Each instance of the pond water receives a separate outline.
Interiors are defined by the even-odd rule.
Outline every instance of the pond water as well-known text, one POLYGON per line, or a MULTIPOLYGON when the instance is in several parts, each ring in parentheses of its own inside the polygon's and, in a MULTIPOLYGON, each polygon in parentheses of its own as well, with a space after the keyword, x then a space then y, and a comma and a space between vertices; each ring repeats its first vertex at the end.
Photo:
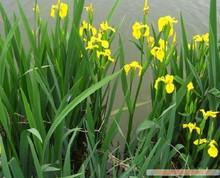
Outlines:
MULTIPOLYGON (((159 16, 171 15, 179 19, 180 12, 182 12, 185 22, 189 37, 198 33, 203 33, 207 32, 208 27, 209 5, 210 0, 149 0, 150 8, 149 19, 147 20, 155 26, 159 16)), ((137 20, 141 20, 143 12, 143 4, 144 0, 121 0, 113 19, 112 24, 119 24, 123 19, 123 24, 120 31, 125 40, 125 46, 126 58, 127 60, 138 59, 137 51, 132 44, 127 41, 131 38, 131 26, 133 22, 137 20)), ((96 24, 100 23, 106 17, 114 2, 114 0, 85 0, 86 4, 90 3, 94 4, 96 24)), ((49 16, 50 6, 57 0, 38 0, 40 7, 42 17, 52 20, 49 16)), ((149 93, 149 83, 151 76, 149 72, 146 77, 140 96, 139 102, 144 102, 149 101, 150 96, 146 93, 149 93)), ((139 120, 142 120, 146 117, 147 113, 150 109, 150 105, 145 105, 142 107, 138 108, 135 118, 136 119, 135 123, 137 124, 139 120)), ((6 8, 9 16, 12 16, 14 11, 16 12, 17 8, 15 0, 1 0, 3 4, 6 8)), ((35 0, 22 0, 22 5, 27 13, 30 20, 33 20, 33 15, 32 8, 35 0)), ((218 3, 218 18, 220 15, 220 2, 216 2, 218 3)), ((123 119, 123 123, 127 122, 127 117, 126 112, 123 119)), ((116 108, 122 102, 119 95, 119 100, 116 104, 116 108)), ((177 32, 179 31, 179 25, 176 26, 177 32)), ((220 25, 220 18, 219 18, 218 22, 220 25)), ((126 124, 121 124, 125 126, 126 131, 126 124)), ((118 93, 121 95, 121 92, 118 93)))
MULTIPOLYGON (((157 18, 166 15, 170 15, 174 16, 178 18, 181 11, 185 19, 187 28, 190 34, 201 33, 206 32, 207 28, 209 11, 209 0, 149 0, 150 7, 149 22, 155 24, 157 18)), ((125 35, 130 35, 129 30, 128 30, 133 22, 138 19, 141 19, 144 0, 121 0, 117 10, 114 17, 113 23, 116 24, 125 18, 122 28, 124 30, 123 33, 125 35)), ((115 0, 85 0, 85 4, 92 3, 94 4, 96 21, 99 22, 103 20, 112 6, 115 0)), ((40 7, 42 16, 49 17, 49 10, 52 3, 56 2, 56 0, 38 0, 40 7)), ((21 3, 24 8, 30 19, 33 19, 32 10, 33 5, 36 0, 22 0, 21 3)), ((13 15, 13 11, 16 11, 17 7, 15 0, 1 0, 4 5, 8 11, 8 15, 13 15)), ((220 16, 220 3, 216 2, 218 3, 218 13, 220 16)), ((74 1, 72 0, 62 0, 68 2, 74 1)))

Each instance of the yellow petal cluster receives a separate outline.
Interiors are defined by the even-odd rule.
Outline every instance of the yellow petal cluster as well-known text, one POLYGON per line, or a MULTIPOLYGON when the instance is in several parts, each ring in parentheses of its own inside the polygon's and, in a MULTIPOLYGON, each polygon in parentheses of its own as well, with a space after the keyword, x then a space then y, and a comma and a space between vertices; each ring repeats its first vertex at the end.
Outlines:
POLYGON ((163 16, 165 17, 160 17, 158 21, 158 26, 159 32, 163 31, 163 29, 167 26, 169 26, 170 30, 169 31, 169 36, 172 36, 174 32, 174 28, 173 25, 178 22, 174 17, 168 16, 163 16))
POLYGON ((189 92, 193 90, 194 90, 194 86, 192 82, 189 82, 187 85, 187 91, 189 92))
POLYGON ((200 128, 196 126, 196 123, 192 123, 190 122, 187 124, 183 124, 183 128, 186 129, 184 128, 188 128, 190 133, 190 135, 193 131, 194 130, 199 134, 201 134, 201 129, 200 128))
POLYGON ((58 0, 57 4, 53 4, 51 7, 51 9, 50 13, 51 17, 55 17, 57 12, 59 13, 59 17, 62 19, 63 19, 67 16, 68 10, 68 5, 65 3, 60 2, 60 0, 58 0))
POLYGON ((143 24, 139 22, 135 22, 132 27, 132 34, 134 38, 138 40, 140 39, 143 34, 144 37, 148 37, 150 34, 150 29, 148 25, 147 24, 143 24))
POLYGON ((168 94, 174 93, 173 92, 175 89, 175 85, 173 84, 174 76, 172 75, 167 74, 166 76, 159 77, 155 82, 155 83, 154 87, 157 91, 159 83, 162 82, 165 84, 165 89, 168 94))
POLYGON ((111 50, 109 49, 110 45, 108 40, 106 36, 103 32, 110 30, 115 33, 115 29, 109 25, 106 21, 101 23, 100 26, 100 28, 97 32, 97 29, 91 24, 85 21, 83 21, 80 27, 79 32, 80 35, 87 44, 86 46, 86 50, 94 50, 94 51, 96 54, 97 58, 99 58, 99 59, 103 57, 107 58, 108 61, 113 62, 114 62, 114 58, 112 56, 111 50))
MULTIPOLYGON (((105 39, 103 39, 103 33, 100 32, 96 34, 97 31, 92 29, 96 29, 90 25, 87 25, 88 29, 89 28, 91 27, 92 35, 94 36, 91 36, 90 40, 88 40, 86 48, 86 50, 96 50, 96 52, 97 58, 106 57, 108 61, 113 62, 114 62, 114 58, 112 57, 111 50, 108 48, 110 47, 109 42, 105 39)), ((82 24, 82 29, 80 33, 81 33, 82 36, 82 34, 85 28, 84 29, 82 24)))
POLYGON ((141 76, 142 71, 142 67, 139 63, 138 61, 133 61, 129 64, 124 65, 124 68, 123 68, 127 76, 128 74, 131 69, 135 70, 138 69, 139 70, 138 75, 139 76, 141 76))
POLYGON ((109 42, 107 40, 103 40, 99 37, 92 36, 90 40, 89 39, 88 44, 86 48, 87 50, 91 50, 97 48, 102 47, 106 49, 109 48, 109 42))
POLYGON ((216 118, 218 113, 220 112, 210 110, 208 111, 203 110, 205 109, 200 109, 200 112, 202 112, 203 117, 205 120, 209 118, 216 118))
POLYGON ((99 32, 97 36, 92 36, 90 40, 89 39, 88 44, 86 48, 88 50, 93 50, 91 49, 102 47, 106 49, 109 48, 109 42, 107 40, 103 40, 102 37, 102 33, 101 35, 99 32))
POLYGON ((157 59, 161 62, 163 62, 165 54, 164 50, 160 47, 156 47, 158 46, 154 47, 151 51, 151 54, 157 59))
POLYGON ((208 153, 210 157, 215 158, 218 156, 218 150, 217 146, 218 146, 217 142, 214 140, 209 141, 205 138, 201 139, 198 139, 193 142, 195 145, 199 145, 208 143, 208 147, 209 147, 208 149, 208 153))
POLYGON ((209 41, 209 33, 204 33, 206 34, 200 35, 198 34, 193 37, 193 40, 196 42, 203 42, 208 43, 209 41))
POLYGON ((82 23, 79 30, 79 33, 81 37, 83 36, 85 31, 91 32, 92 36, 95 36, 97 33, 97 29, 93 26, 87 22, 86 21, 82 21, 82 23))
POLYGON ((198 139, 193 142, 194 145, 199 145, 207 143, 209 141, 205 138, 201 139, 198 139))
POLYGON ((109 30, 113 32, 116 32, 116 30, 112 27, 109 25, 107 21, 104 21, 106 22, 102 22, 100 25, 100 28, 102 32, 108 31, 109 30))
POLYGON ((114 62, 114 60, 111 56, 111 50, 109 49, 104 49, 104 51, 97 51, 97 57, 100 58, 102 56, 107 57, 107 58, 110 62, 114 62))
POLYGON ((162 39, 160 39, 158 43, 159 45, 160 46, 156 46, 151 49, 151 54, 157 59, 161 62, 165 61, 164 60, 166 47, 167 43, 162 39))
POLYGON ((209 146, 208 153, 210 157, 215 158, 218 156, 217 142, 215 140, 211 140, 209 144, 209 146))

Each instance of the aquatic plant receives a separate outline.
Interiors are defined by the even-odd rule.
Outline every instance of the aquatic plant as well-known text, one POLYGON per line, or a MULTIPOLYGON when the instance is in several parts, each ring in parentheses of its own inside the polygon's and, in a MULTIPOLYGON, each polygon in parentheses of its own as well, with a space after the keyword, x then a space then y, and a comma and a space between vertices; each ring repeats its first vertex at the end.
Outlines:
POLYGON ((150 25, 148 14, 152 13, 147 0, 144 1, 143 20, 134 22, 131 28, 131 42, 136 47, 140 54, 135 60, 128 59, 125 52, 123 39, 119 32, 120 25, 113 25, 112 18, 120 0, 116 0, 108 15, 98 26, 94 26, 94 8, 92 4, 85 5, 83 0, 74 0, 68 3, 58 0, 56 4, 51 4, 50 16, 55 25, 49 28, 48 23, 41 15, 41 10, 37 2, 33 6, 33 12, 35 16, 34 24, 30 23, 21 5, 17 0, 19 12, 11 20, 0 2, 0 11, 3 29, 0 34, 0 162, 0 176, 8 178, 15 177, 23 178, 36 177, 40 178, 59 177, 67 178, 76 177, 92 177, 96 178, 113 177, 144 177, 147 169, 161 168, 218 168, 220 163, 219 152, 220 124, 219 126, 220 79, 218 72, 220 65, 219 55, 220 51, 217 33, 217 19, 216 0, 210 0, 210 17, 209 32, 202 34, 197 34, 191 38, 187 35, 183 17, 177 18, 169 16, 160 17, 156 27, 150 25), (144 104, 138 102, 141 89, 145 83, 151 90, 151 110, 137 128, 134 127, 135 115, 139 106, 144 104), (123 100, 119 108, 114 109, 114 104, 120 89, 122 89, 123 100), (127 119, 127 128, 126 133, 121 127, 121 119, 127 119), (122 139, 119 144, 114 143, 116 135, 120 135, 122 139), (181 27, 181 34, 177 34, 175 30, 178 23, 181 27), (83 9, 87 15, 86 19, 82 19, 83 9), (113 41, 118 42, 117 46, 112 50, 113 41), (148 72, 152 72, 152 78, 146 78, 148 72), (128 114, 127 118, 122 117, 124 112, 128 114), (181 37, 180 42, 177 36, 181 37))

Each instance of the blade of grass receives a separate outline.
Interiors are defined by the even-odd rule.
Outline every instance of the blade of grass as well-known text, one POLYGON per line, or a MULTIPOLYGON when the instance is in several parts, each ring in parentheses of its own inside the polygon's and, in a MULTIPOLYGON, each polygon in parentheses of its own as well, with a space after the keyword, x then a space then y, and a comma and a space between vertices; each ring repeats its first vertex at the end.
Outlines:
POLYGON ((30 137, 29 136, 27 137, 31 152, 33 157, 34 163, 38 178, 44 178, 40 163, 38 159, 36 151, 34 147, 34 145, 30 137))
POLYGON ((14 158, 12 158, 9 163, 10 167, 12 171, 13 177, 25 178, 24 177, 24 176, 20 167, 19 164, 18 160, 17 160, 14 158))
POLYGON ((116 10, 119 5, 119 3, 122 1, 120 0, 115 0, 115 1, 110 11, 107 16, 107 18, 106 18, 108 22, 111 22, 112 20, 112 18, 116 10))
POLYGON ((7 158, 3 142, 2 137, 0 134, 0 141, 1 155, 2 168, 4 176, 8 178, 12 178, 8 164, 7 158))
POLYGON ((71 111, 80 103, 89 96, 102 87, 115 78, 119 76, 120 73, 121 75, 121 71, 118 72, 105 78, 99 82, 87 89, 78 96, 67 105, 56 117, 56 118, 50 128, 45 139, 44 146, 44 152, 43 152, 45 155, 45 151, 50 139, 52 135, 56 129, 65 118, 68 114, 71 111))

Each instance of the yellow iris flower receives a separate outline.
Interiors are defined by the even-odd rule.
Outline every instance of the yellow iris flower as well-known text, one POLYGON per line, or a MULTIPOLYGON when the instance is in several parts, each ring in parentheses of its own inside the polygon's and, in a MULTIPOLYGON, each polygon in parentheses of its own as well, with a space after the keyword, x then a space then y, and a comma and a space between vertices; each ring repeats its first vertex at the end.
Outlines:
POLYGON ((209 144, 209 146, 208 153, 210 157, 215 158, 218 156, 217 142, 215 140, 211 140, 209 144))
POLYGON ((164 60, 165 55, 165 51, 167 47, 166 48, 167 44, 163 39, 160 39, 158 43, 159 45, 160 46, 155 46, 155 47, 151 49, 151 54, 157 59, 161 62, 165 61, 164 60))
POLYGON ((102 56, 107 57, 107 58, 110 62, 114 62, 114 60, 111 56, 111 50, 110 49, 106 49, 103 51, 97 51, 97 57, 100 58, 102 56))
POLYGON ((193 37, 193 40, 196 42, 203 42, 208 43, 209 41, 209 33, 204 33, 206 34, 200 35, 198 34, 193 37))
POLYGON ((140 39, 143 34, 144 37, 148 37, 150 34, 150 29, 148 25, 137 22, 135 22, 132 27, 132 34, 134 38, 138 40, 140 39), (144 32, 142 35, 142 31, 144 30, 144 32))
POLYGON ((101 31, 105 31, 109 30, 113 32, 117 32, 116 31, 113 27, 109 26, 108 22, 106 20, 104 23, 103 21, 100 25, 100 27, 101 31))
POLYGON ((59 15, 59 16, 62 20, 63 19, 67 16, 68 10, 68 5, 65 3, 60 2, 60 0, 58 0, 57 4, 55 4, 51 6, 51 10, 50 13, 51 17, 55 17, 56 15, 57 10, 59 15))
POLYGON ((61 19, 63 19, 67 16, 68 10, 68 5, 65 3, 60 3, 59 11, 59 15, 61 19))
POLYGON ((169 25, 170 29, 169 34, 169 36, 172 36, 174 32, 174 28, 173 25, 178 22, 176 19, 170 16, 163 16, 165 17, 160 17, 158 21, 158 26, 159 32, 163 31, 164 28, 169 25))
POLYGON ((172 75, 167 74, 166 76, 159 77, 155 82, 155 83, 154 87, 157 91, 159 83, 162 82, 165 84, 165 89, 168 94, 169 94, 173 93, 175 89, 175 85, 173 84, 174 76, 172 75))
POLYGON ((191 135, 191 133, 192 133, 194 129, 198 134, 201 134, 201 132, 200 128, 196 126, 196 123, 192 123, 190 122, 187 124, 183 124, 183 126, 181 127, 185 128, 183 129, 188 128, 191 135))
POLYGON ((153 56, 161 62, 163 62, 165 55, 164 49, 160 47, 154 46, 156 47, 152 48, 151 53, 153 56))
POLYGON ((90 40, 89 39, 88 44, 86 48, 87 49, 91 49, 89 50, 96 48, 98 48, 101 44, 101 48, 102 47, 106 49, 109 48, 109 42, 106 40, 102 40, 101 37, 102 39, 102 35, 99 33, 97 37, 96 36, 92 36, 90 40))
POLYGON ((200 109, 200 112, 202 112, 203 117, 205 120, 209 118, 209 117, 212 118, 216 118, 218 113, 220 112, 210 110, 208 111, 203 110, 205 109, 200 109))
POLYGON ((201 139, 198 139, 193 142, 194 145, 200 145, 208 142, 209 141, 205 138, 201 139))
POLYGON ((87 22, 86 21, 82 21, 82 23, 80 27, 79 32, 80 36, 82 37, 85 31, 86 30, 87 30, 92 33, 92 36, 95 36, 97 33, 97 29, 93 26, 87 22))
POLYGON ((139 70, 138 75, 139 76, 141 76, 142 72, 142 67, 138 61, 133 61, 129 64, 124 65, 124 67, 123 68, 127 76, 129 72, 131 69, 137 70, 135 69, 138 69, 139 70))
POLYGON ((208 143, 208 148, 209 146, 208 150, 207 150, 210 157, 215 158, 218 156, 218 150, 217 146, 218 146, 217 142, 214 140, 209 141, 205 138, 203 139, 198 139, 193 142, 195 145, 199 145, 208 143))

